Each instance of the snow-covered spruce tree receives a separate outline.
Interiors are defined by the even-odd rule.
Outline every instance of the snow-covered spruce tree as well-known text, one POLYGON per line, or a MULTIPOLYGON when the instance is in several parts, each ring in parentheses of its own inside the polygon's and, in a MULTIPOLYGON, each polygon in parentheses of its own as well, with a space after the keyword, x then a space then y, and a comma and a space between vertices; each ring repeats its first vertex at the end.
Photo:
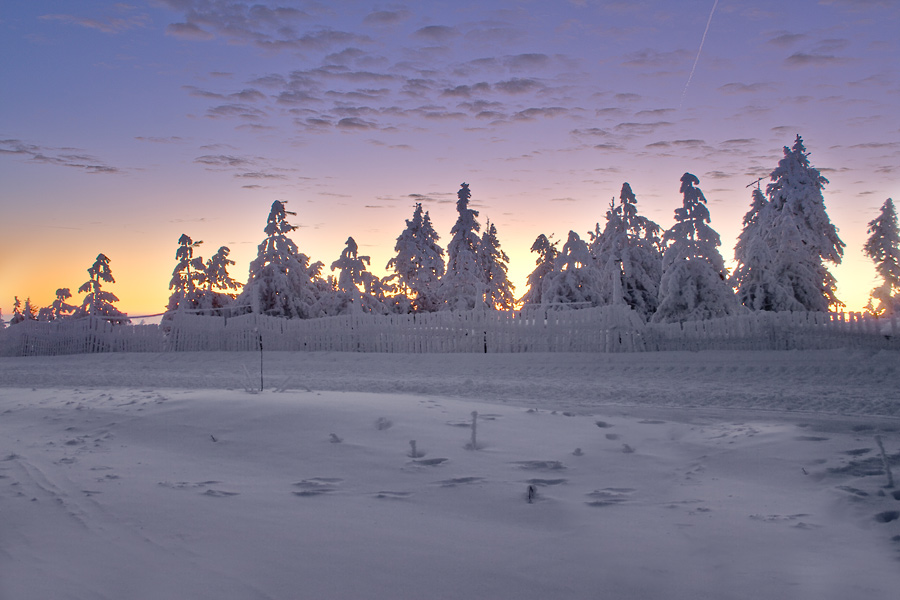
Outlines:
POLYGON ((169 287, 172 291, 163 320, 170 320, 175 312, 187 310, 194 311, 199 308, 200 293, 198 283, 205 278, 205 266, 202 257, 194 257, 194 250, 201 245, 202 241, 194 241, 185 234, 181 234, 175 256, 177 263, 173 271, 169 287))
POLYGON ((750 208, 743 218, 743 229, 735 245, 734 256, 737 265, 731 277, 731 283, 736 292, 737 300, 743 305, 752 310, 774 311, 790 304, 791 296, 787 287, 777 280, 777 268, 775 262, 775 251, 771 237, 772 220, 775 215, 774 209, 760 189, 753 189, 750 208))
POLYGON ((201 275, 198 279, 197 304, 201 314, 212 315, 218 315, 233 304, 236 296, 235 291, 243 286, 228 274, 228 267, 236 263, 228 258, 230 251, 228 247, 222 246, 204 265, 201 275))
POLYGON ((72 295, 69 288, 60 288, 55 291, 56 298, 49 307, 41 308, 38 315, 38 320, 45 321, 55 321, 67 318, 76 312, 77 307, 66 302, 72 295))
POLYGON ((720 244, 720 236, 709 226, 710 216, 702 190, 693 186, 699 183, 699 178, 686 172, 681 179, 681 192, 683 196, 683 206, 675 210, 675 224, 663 234, 663 242, 667 244, 663 259, 663 268, 657 312, 652 317, 653 322, 679 322, 710 319, 734 314, 738 309, 732 288, 726 281, 724 262, 717 248, 720 244))
POLYGON ((875 263, 876 272, 882 281, 882 285, 874 289, 871 294, 872 302, 879 302, 872 310, 873 314, 880 315, 900 314, 900 231, 896 209, 892 199, 888 198, 881 207, 880 216, 868 223, 868 231, 870 235, 864 247, 864 254, 875 263))
POLYGON ((130 319, 112 304, 120 300, 112 293, 102 289, 102 283, 116 283, 109 266, 110 259, 101 253, 97 257, 92 266, 87 269, 90 279, 79 287, 78 292, 86 294, 81 306, 75 314, 79 317, 102 317, 114 324, 130 324, 130 319))
POLYGON ((784 156, 770 176, 772 183, 767 185, 768 207, 762 211, 772 210, 772 214, 765 223, 774 257, 773 266, 776 274, 768 280, 776 281, 781 288, 772 300, 762 302, 773 310, 810 311, 826 311, 831 307, 843 306, 835 295, 836 281, 823 262, 840 263, 845 245, 840 239, 826 212, 822 192, 828 181, 810 164, 807 151, 798 135, 792 148, 784 147, 784 156))
POLYGON ((611 202, 606 225, 599 235, 594 233, 590 248, 599 269, 601 304, 626 304, 647 319, 656 311, 662 267, 662 258, 660 234, 660 226, 648 218, 637 214, 637 200, 629 183, 624 183, 620 194, 618 206, 611 202))
POLYGON ((451 231, 452 238, 447 247, 448 260, 446 273, 441 281, 440 293, 443 303, 442 308, 452 310, 467 310, 484 306, 484 293, 486 286, 482 264, 480 258, 480 225, 477 221, 478 211, 469 208, 471 194, 468 183, 462 183, 459 191, 457 204, 458 218, 451 231))
POLYGON ((387 264, 387 269, 395 271, 393 275, 387 280, 397 279, 402 292, 411 300, 415 311, 433 311, 438 309, 440 305, 437 289, 445 270, 444 251, 438 244, 439 237, 432 225, 428 211, 423 211, 422 203, 416 203, 412 219, 406 220, 406 228, 397 239, 394 250, 397 254, 387 264))
POLYGON ((500 310, 509 310, 515 305, 514 286, 507 276, 509 259, 507 255, 501 248, 495 224, 488 220, 481 241, 481 259, 486 282, 484 301, 487 306, 500 310))
POLYGON ((599 272, 587 245, 574 231, 570 231, 566 242, 554 261, 553 270, 543 277, 541 304, 552 307, 562 307, 559 305, 576 304, 597 306, 600 302, 599 285, 599 272))
POLYGON ((285 210, 284 202, 276 200, 272 204, 265 229, 266 237, 258 246, 258 256, 250 264, 248 282, 235 302, 237 312, 248 312, 288 318, 307 318, 319 316, 317 304, 322 287, 319 282, 322 263, 318 262, 310 265, 308 256, 299 252, 298 247, 286 234, 297 229, 288 223, 287 216, 297 214, 285 210))
POLYGON ((332 263, 331 270, 340 270, 335 286, 336 291, 345 301, 338 312, 348 312, 355 311, 367 313, 388 314, 388 307, 375 295, 383 292, 380 279, 366 269, 371 262, 370 256, 362 256, 358 254, 358 246, 353 238, 349 237, 340 258, 332 263))
POLYGON ((550 242, 549 238, 543 234, 539 234, 530 250, 539 254, 536 260, 536 267, 528 277, 527 282, 528 288, 525 294, 520 298, 520 302, 524 305, 536 305, 541 303, 542 299, 542 294, 543 282, 546 276, 553 271, 554 260, 558 256, 559 252, 555 242, 550 242))
POLYGON ((17 295, 14 298, 13 310, 13 314, 10 320, 10 325, 14 325, 23 322, 25 319, 21 309, 22 305, 17 295))

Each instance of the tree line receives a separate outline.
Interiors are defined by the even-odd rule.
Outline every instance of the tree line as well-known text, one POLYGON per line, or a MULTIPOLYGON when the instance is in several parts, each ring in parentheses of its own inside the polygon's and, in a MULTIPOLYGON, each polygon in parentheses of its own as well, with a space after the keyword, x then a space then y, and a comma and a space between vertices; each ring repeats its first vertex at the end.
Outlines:
MULTIPOLYGON (((286 202, 276 200, 271 207, 256 258, 250 264, 248 281, 242 284, 229 276, 229 249, 223 246, 206 262, 194 253, 201 243, 184 234, 179 239, 164 322, 180 312, 210 315, 262 314, 287 318, 312 318, 358 312, 383 314, 483 308, 505 310, 525 305, 559 308, 611 305, 629 306, 649 322, 679 322, 727 316, 743 311, 823 311, 844 306, 836 296, 836 281, 827 266, 840 264, 845 246, 827 215, 822 192, 828 181, 809 161, 809 155, 799 135, 772 172, 764 192, 760 186, 752 190, 751 203, 734 250, 736 268, 729 273, 719 250, 721 238, 710 226, 710 213, 697 176, 686 172, 681 178, 682 205, 674 210, 675 223, 667 231, 637 211, 637 198, 629 183, 624 183, 618 198, 611 200, 603 227, 599 222, 586 240, 571 230, 563 246, 541 233, 530 249, 537 255, 536 266, 527 279, 527 290, 519 299, 507 274, 509 258, 501 247, 496 226, 488 220, 482 232, 478 211, 470 208, 471 190, 464 182, 457 193, 457 218, 445 251, 422 203, 417 203, 395 245, 395 254, 385 266, 390 274, 382 279, 369 271, 370 257, 361 255, 353 237, 325 275, 323 262, 311 262, 288 235, 297 228, 288 221, 286 202)), ((869 238, 862 250, 874 262, 881 284, 872 291, 867 312, 877 316, 900 313, 900 236, 896 210, 890 197, 868 226, 869 238)), ((101 253, 88 271, 90 278, 78 290, 85 295, 80 306, 68 304, 69 288, 60 288, 52 305, 37 310, 28 299, 23 306, 16 296, 11 323, 97 316, 121 323, 130 322, 114 305, 118 299, 101 285, 114 282, 107 257, 101 253)))

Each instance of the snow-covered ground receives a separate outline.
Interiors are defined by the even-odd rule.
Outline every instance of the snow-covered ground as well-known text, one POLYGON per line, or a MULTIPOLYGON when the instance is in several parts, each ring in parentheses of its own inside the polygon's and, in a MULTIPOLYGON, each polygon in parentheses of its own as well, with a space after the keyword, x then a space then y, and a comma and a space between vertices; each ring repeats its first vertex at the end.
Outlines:
POLYGON ((264 391, 259 394, 260 356, 254 353, 120 354, 0 359, 0 599, 148 599, 440 598, 895 599, 900 588, 900 488, 889 489, 875 435, 880 435, 900 480, 900 354, 825 351, 616 354, 407 355, 318 353, 265 353, 264 391), (471 449, 473 412, 477 412, 476 449, 471 449), (411 439, 422 456, 411 457, 411 439))

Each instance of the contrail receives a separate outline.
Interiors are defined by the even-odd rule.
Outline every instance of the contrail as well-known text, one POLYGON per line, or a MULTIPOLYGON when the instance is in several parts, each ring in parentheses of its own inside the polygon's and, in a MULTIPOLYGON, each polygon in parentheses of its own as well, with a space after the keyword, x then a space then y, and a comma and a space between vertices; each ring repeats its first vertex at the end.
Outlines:
POLYGON ((686 92, 691 81, 698 63, 707 34, 715 11, 719 0, 715 0, 710 13, 701 41, 697 54, 687 81, 684 87, 679 106, 679 110, 681 109, 685 98, 686 92))

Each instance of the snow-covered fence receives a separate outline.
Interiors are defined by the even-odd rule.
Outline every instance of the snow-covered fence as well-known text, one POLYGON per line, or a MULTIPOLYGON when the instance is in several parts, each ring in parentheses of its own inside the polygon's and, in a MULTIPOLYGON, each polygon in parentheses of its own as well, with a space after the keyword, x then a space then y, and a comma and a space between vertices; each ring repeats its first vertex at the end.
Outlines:
POLYGON ((823 349, 843 347, 900 350, 900 321, 896 319, 873 319, 857 313, 748 313, 726 318, 676 324, 646 324, 629 308, 609 306, 571 310, 558 310, 536 307, 511 312, 492 311, 444 312, 401 315, 356 314, 317 319, 295 320, 249 314, 229 318, 179 314, 162 325, 113 325, 99 318, 60 321, 49 323, 27 321, 0 331, 0 356, 50 355, 94 352, 227 351, 275 350, 298 351, 341 351, 401 353, 613 352, 696 350, 762 350, 823 349))

